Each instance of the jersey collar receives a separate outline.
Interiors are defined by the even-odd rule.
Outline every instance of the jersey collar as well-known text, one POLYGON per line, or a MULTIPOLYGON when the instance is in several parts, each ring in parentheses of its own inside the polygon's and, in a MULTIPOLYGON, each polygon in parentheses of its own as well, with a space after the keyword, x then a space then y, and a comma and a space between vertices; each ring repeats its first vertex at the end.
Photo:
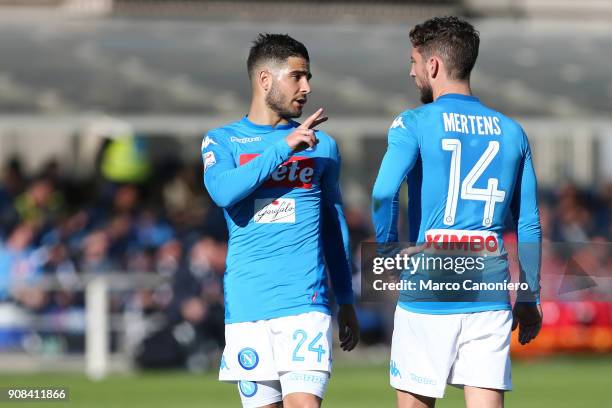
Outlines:
POLYGON ((463 100, 468 101, 479 102, 479 98, 469 95, 460 94, 452 93, 448 93, 450 94, 446 94, 439 96, 437 100, 444 99, 452 99, 463 100))
POLYGON ((267 131, 265 132, 280 130, 285 130, 290 129, 296 127, 295 122, 290 120, 287 124, 280 124, 276 126, 255 124, 248 119, 248 115, 245 115, 241 121, 243 125, 252 129, 260 131, 267 131))

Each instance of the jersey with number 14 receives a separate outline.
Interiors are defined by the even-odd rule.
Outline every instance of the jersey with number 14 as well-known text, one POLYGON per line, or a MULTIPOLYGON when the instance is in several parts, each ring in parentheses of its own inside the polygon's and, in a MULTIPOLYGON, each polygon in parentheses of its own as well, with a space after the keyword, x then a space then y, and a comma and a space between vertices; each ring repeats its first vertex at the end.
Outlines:
MULTIPOLYGON (((397 228, 398 194, 401 183, 407 178, 409 193, 409 241, 422 243, 481 241, 490 250, 501 256, 505 256, 502 237, 509 214, 517 224, 519 243, 540 243, 540 227, 536 196, 536 183, 528 140, 522 129, 516 122, 485 106, 475 97, 456 94, 448 94, 440 97, 434 102, 413 110, 405 111, 396 118, 388 132, 388 147, 373 192, 373 215, 378 243, 396 242, 398 238, 397 228)), ((413 302, 399 305, 411 311, 430 313, 454 313, 509 308, 507 301, 499 302, 413 302)), ((539 289, 539 258, 522 264, 524 277, 536 293, 539 289)), ((506 271, 496 279, 509 278, 506 271)))

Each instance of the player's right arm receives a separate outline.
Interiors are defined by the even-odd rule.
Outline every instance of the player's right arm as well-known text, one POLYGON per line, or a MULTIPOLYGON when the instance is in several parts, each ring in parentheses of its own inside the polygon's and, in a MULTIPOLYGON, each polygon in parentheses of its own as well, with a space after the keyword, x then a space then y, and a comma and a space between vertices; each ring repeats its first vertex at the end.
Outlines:
POLYGON ((519 328, 519 340, 520 344, 526 344, 537 336, 540 330, 542 322, 542 311, 540 303, 541 236, 541 229, 537 199, 537 184, 528 139, 523 133, 522 138, 523 154, 517 177, 516 185, 511 206, 512 215, 517 225, 518 245, 518 252, 520 271, 519 281, 527 283, 529 290, 517 293, 517 301, 513 310, 513 320, 512 330, 519 328))
POLYGON ((247 196, 260 186, 279 165, 289 158, 291 149, 284 139, 266 149, 261 155, 241 166, 236 166, 232 151, 215 133, 207 134, 202 147, 202 154, 204 165, 204 183, 213 201, 220 207, 227 207, 233 205, 247 196), (207 140, 209 144, 205 147, 207 140))
POLYGON ((388 132, 388 147, 382 162, 372 193, 372 217, 378 243, 398 242, 397 220, 398 214, 398 201, 399 191, 402 183, 417 161, 419 148, 413 114, 409 112, 396 117, 388 132))
POLYGON ((518 243, 518 254, 520 266, 520 281, 528 284, 529 288, 528 293, 523 293, 520 301, 540 302, 540 278, 541 256, 541 229, 537 199, 537 184, 528 138, 523 134, 522 147, 523 153, 517 176, 516 186, 511 204, 511 211, 516 224, 518 243))
POLYGON ((312 128, 327 119, 321 116, 323 109, 319 109, 289 135, 275 144, 265 149, 263 153, 244 165, 236 166, 234 158, 230 148, 214 133, 206 135, 202 145, 202 155, 204 166, 204 183, 213 201, 220 207, 227 207, 233 205, 243 199, 254 191, 275 171, 278 166, 288 159, 291 154, 314 146, 317 142, 312 128))

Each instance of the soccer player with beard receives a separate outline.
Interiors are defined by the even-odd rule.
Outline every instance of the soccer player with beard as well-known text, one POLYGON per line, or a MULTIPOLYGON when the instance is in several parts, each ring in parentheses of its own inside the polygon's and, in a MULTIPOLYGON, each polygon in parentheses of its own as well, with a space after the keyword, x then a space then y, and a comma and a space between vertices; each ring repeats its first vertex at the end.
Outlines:
POLYGON ((340 157, 336 143, 330 136, 314 128, 327 119, 320 108, 300 125, 292 119, 300 117, 310 91, 309 55, 304 45, 287 35, 259 34, 250 51, 247 66, 252 86, 252 99, 249 113, 238 121, 208 132, 202 142, 205 186, 216 204, 223 208, 230 235, 224 282, 226 346, 221 360, 219 380, 237 383, 243 407, 320 407, 330 375, 332 359, 332 334, 327 269, 336 300, 339 305, 338 319, 341 347, 350 352, 358 343, 359 329, 353 306, 348 235, 339 187, 340 157))
POLYGON ((541 236, 536 194, 536 182, 528 139, 519 124, 482 104, 470 91, 470 74, 478 56, 479 34, 470 24, 455 17, 432 18, 416 26, 409 32, 412 45, 411 76, 420 92, 423 106, 401 113, 393 122, 388 133, 388 146, 373 191, 372 213, 378 243, 397 242, 397 200, 401 184, 407 180, 409 193, 409 238, 410 242, 425 243, 422 257, 434 256, 439 249, 454 248, 447 243, 471 243, 469 256, 479 255, 476 243, 487 243, 486 248, 479 244, 484 266, 482 271, 469 272, 421 267, 404 274, 402 278, 415 281, 415 287, 428 278, 444 279, 451 283, 463 283, 468 279, 494 285, 509 281, 508 263, 502 237, 508 218, 517 226, 519 248, 520 282, 525 284, 512 311, 508 291, 462 291, 440 294, 432 291, 402 292, 396 309, 390 368, 390 383, 397 391, 398 407, 434 407, 436 398, 442 398, 447 383, 463 388, 467 407, 494 408, 503 407, 504 392, 511 389, 509 350, 511 329, 519 327, 519 340, 523 345, 536 337, 541 326, 542 316, 539 297, 539 279, 541 236))

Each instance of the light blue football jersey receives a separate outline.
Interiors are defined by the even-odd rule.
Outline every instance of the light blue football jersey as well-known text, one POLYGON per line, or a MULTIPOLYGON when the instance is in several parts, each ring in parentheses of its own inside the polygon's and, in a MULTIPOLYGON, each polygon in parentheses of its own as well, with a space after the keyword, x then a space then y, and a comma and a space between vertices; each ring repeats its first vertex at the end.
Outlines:
MULTIPOLYGON (((520 281, 528 283, 531 299, 539 301, 540 246, 541 236, 537 199, 537 187, 528 140, 522 128, 513 120, 483 105, 476 97, 458 94, 445 94, 434 102, 402 113, 395 119, 388 132, 388 146, 373 191, 372 215, 378 243, 398 242, 398 195, 402 183, 407 180, 409 193, 408 212, 409 227, 408 241, 433 244, 448 242, 482 243, 490 252, 486 259, 486 273, 478 277, 480 281, 493 283, 510 282, 507 257, 502 238, 508 219, 513 219, 517 227, 521 270, 520 281)), ((452 294, 454 301, 417 298, 407 290, 400 295, 399 305, 409 311, 436 314, 445 314, 510 309, 507 291, 491 299, 485 292, 465 292, 452 294)), ((467 278, 456 273, 452 278, 458 282, 467 278)))
POLYGON ((202 142, 205 186, 213 200, 223 209, 229 232, 229 245, 224 279, 225 313, 226 324, 275 318, 313 311, 329 312, 326 265, 329 270, 334 293, 339 304, 353 303, 351 280, 348 230, 344 216, 339 186, 340 158, 335 141, 322 131, 315 132, 319 142, 314 148, 293 154, 284 139, 300 124, 294 121, 274 127, 252 123, 246 116, 241 120, 208 132, 202 142))

